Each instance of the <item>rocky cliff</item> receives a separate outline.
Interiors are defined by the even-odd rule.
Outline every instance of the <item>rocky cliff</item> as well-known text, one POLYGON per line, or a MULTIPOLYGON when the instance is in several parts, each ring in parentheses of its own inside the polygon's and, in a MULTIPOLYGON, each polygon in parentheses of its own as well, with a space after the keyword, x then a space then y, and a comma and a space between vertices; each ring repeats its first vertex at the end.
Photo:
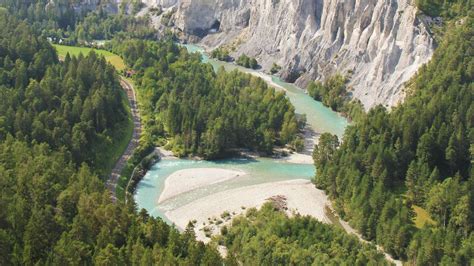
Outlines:
POLYGON ((350 88, 354 96, 362 101, 367 108, 381 103, 389 106, 396 105, 403 97, 403 84, 416 72, 419 67, 430 59, 434 48, 433 40, 424 24, 416 16, 417 11, 411 0, 145 0, 147 5, 175 6, 174 24, 188 39, 197 41, 210 49, 224 45, 234 49, 234 55, 245 53, 258 59, 264 69, 268 70, 274 62, 283 67, 282 76, 288 80, 294 79, 302 88, 311 80, 318 79, 322 80, 338 72, 350 77, 350 88))
POLYGON ((179 1, 177 0, 142 0, 143 3, 147 6, 160 6, 165 9, 171 7, 173 7, 177 5, 179 1))

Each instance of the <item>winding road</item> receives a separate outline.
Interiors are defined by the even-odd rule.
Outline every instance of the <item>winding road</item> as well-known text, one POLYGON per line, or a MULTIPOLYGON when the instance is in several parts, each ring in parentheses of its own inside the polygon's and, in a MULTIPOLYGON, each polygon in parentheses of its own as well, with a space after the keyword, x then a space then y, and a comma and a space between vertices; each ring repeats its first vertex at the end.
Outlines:
POLYGON ((122 77, 121 76, 120 83, 127 95, 128 100, 130 105, 133 122, 134 125, 132 138, 130 140, 127 147, 120 158, 117 161, 110 175, 106 185, 111 194, 112 200, 115 202, 117 199, 116 195, 116 191, 117 183, 120 177, 122 171, 125 166, 127 161, 132 155, 135 149, 138 145, 140 137, 142 132, 142 128, 139 110, 137 106, 136 94, 133 85, 122 77))

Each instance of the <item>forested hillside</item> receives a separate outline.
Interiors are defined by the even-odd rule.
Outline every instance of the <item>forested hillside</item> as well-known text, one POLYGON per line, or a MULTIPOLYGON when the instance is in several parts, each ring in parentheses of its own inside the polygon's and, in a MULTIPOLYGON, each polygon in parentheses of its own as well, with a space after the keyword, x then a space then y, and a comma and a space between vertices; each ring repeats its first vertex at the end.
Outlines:
POLYGON ((150 137, 167 136, 170 140, 168 146, 179 156, 194 154, 210 159, 224 156, 226 152, 234 148, 248 148, 271 154, 274 144, 284 145, 296 139, 298 124, 293 107, 283 92, 277 92, 261 79, 236 71, 228 73, 222 70, 215 73, 211 65, 201 63, 200 54, 191 54, 169 41, 157 43, 138 41, 118 42, 113 47, 136 72, 135 78, 140 92, 140 99, 144 109, 145 126, 150 137))
POLYGON ((15 14, 19 19, 27 21, 33 31, 45 38, 48 37, 52 39, 56 42, 73 45, 78 44, 89 43, 95 40, 108 40, 116 35, 120 35, 137 38, 148 39, 155 37, 155 30, 148 26, 148 18, 137 18, 126 14, 129 5, 127 1, 122 1, 123 4, 118 6, 118 14, 109 14, 104 10, 107 5, 107 1, 98 6, 97 10, 90 10, 82 7, 78 1, 64 0, 57 0, 53 1, 45 0, 32 1, 0 0, 0 7, 6 8, 11 14, 15 14))
POLYGON ((473 10, 474 6, 474 2, 471 0, 416 0, 416 4, 419 9, 420 10, 428 15, 433 16, 442 16, 446 18, 450 18, 455 17, 461 15, 466 15, 473 10))
MULTIPOLYGON (((155 36, 147 27, 148 19, 138 19, 124 14, 110 15, 100 9, 96 12, 74 12, 73 1, 28 1, 0 0, 0 35, 0 265, 138 265, 223 265, 223 260, 214 247, 196 241, 192 224, 183 233, 130 204, 113 203, 101 177, 109 173, 104 167, 110 149, 128 117, 116 71, 100 55, 67 56, 62 63, 45 37, 61 39, 70 44, 85 43, 98 39, 117 37, 110 47, 123 56, 130 68, 139 91, 147 143, 162 142, 180 156, 196 154, 209 159, 224 156, 234 149, 243 148, 270 153, 275 145, 284 145, 296 141, 301 124, 285 94, 268 87, 263 80, 238 72, 214 71, 210 65, 202 64, 200 57, 168 41, 152 42, 130 38, 148 39, 155 36)), ((358 102, 347 102, 343 77, 337 76, 325 83, 312 83, 310 95, 336 110, 345 112, 356 121, 347 129, 343 141, 324 133, 313 155, 317 169, 316 186, 325 190, 332 199, 338 212, 367 238, 383 246, 386 251, 414 265, 474 265, 474 177, 472 170, 474 151, 474 20, 472 16, 472 1, 417 0, 416 4, 423 13, 448 19, 464 17, 446 25, 447 29, 432 61, 421 69, 408 85, 406 102, 390 111, 380 105, 364 115, 358 102)), ((383 256, 372 246, 360 243, 357 239, 332 226, 322 224, 311 218, 298 216, 290 218, 267 203, 261 211, 250 210, 246 217, 236 219, 216 240, 230 249, 226 265, 251 264, 384 264, 383 256)))
POLYGON ((145 212, 137 213, 134 206, 127 206, 121 203, 113 203, 108 192, 104 190, 103 181, 93 174, 90 168, 84 165, 78 169, 72 165, 69 154, 64 150, 55 152, 46 144, 29 144, 10 138, 0 143, 0 184, 2 188, 0 201, 0 265, 30 265, 37 264, 70 265, 129 265, 136 264, 154 265, 158 264, 175 265, 180 263, 190 265, 204 264, 209 265, 220 265, 220 257, 216 251, 195 240, 194 234, 189 233, 180 234, 177 229, 169 227, 163 220, 149 217, 145 212))
POLYGON ((0 10, 0 143, 0 265, 65 265, 69 264, 80 265, 169 264, 219 264, 220 258, 216 250, 195 241, 191 233, 181 234, 158 219, 151 218, 144 212, 137 213, 133 205, 113 203, 101 180, 95 174, 101 170, 101 164, 96 165, 97 160, 106 156, 109 139, 115 136, 111 134, 125 117, 118 79, 113 68, 95 54, 76 58, 67 57, 63 63, 59 62, 52 46, 43 39, 36 36, 26 24, 7 14, 6 10, 0 10))
POLYGON ((94 147, 98 146, 99 142, 106 142, 113 130, 118 130, 115 126, 126 119, 126 114, 121 98, 121 88, 113 67, 107 64, 103 58, 99 58, 93 53, 85 57, 81 56, 77 58, 66 57, 64 64, 59 64, 54 48, 44 39, 35 37, 25 23, 19 23, 13 18, 6 16, 0 22, 5 26, 0 29, 0 42, 2 54, 0 77, 2 102, 0 102, 0 136, 3 140, 8 133, 20 140, 28 142, 47 143, 55 150, 65 148, 70 151, 75 163, 79 165, 84 161, 94 166, 96 160, 94 147))
POLYGON ((408 86, 409 90, 406 102, 389 112, 382 107, 373 108, 363 119, 347 129, 341 145, 335 136, 323 135, 314 153, 317 174, 315 180, 317 187, 323 188, 335 202, 339 213, 361 232, 367 239, 374 240, 392 254, 417 265, 433 265, 441 262, 447 265, 468 265, 473 263, 474 253, 474 204, 474 177, 472 171, 472 160, 474 153, 474 18, 464 18, 463 23, 453 23, 448 29, 444 39, 430 63, 420 69, 408 86), (423 228, 416 228, 413 220, 421 214, 415 206, 427 210, 434 222, 427 222, 423 228))

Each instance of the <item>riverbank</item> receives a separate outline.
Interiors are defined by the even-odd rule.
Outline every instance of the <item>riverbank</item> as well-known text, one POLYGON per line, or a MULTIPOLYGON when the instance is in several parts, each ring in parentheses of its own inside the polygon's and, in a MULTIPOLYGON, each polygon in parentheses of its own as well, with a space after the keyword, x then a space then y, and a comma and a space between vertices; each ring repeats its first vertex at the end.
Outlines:
MULTIPOLYGON (((357 231, 339 217, 332 207, 332 204, 324 191, 317 189, 310 180, 300 179, 264 183, 236 188, 231 188, 204 196, 198 198, 184 205, 169 205, 164 209, 174 206, 164 211, 164 217, 170 222, 176 225, 180 230, 184 230, 191 221, 194 225, 194 229, 197 239, 206 243, 211 241, 212 236, 220 234, 223 227, 230 225, 234 217, 245 214, 251 208, 259 208, 265 203, 269 201, 274 203, 276 207, 286 211, 289 216, 296 215, 308 215, 322 222, 334 225, 343 229, 349 234, 357 235, 361 242, 368 243, 357 231)), ((245 178, 245 172, 226 169, 204 167, 206 168, 192 168, 176 171, 169 175, 165 181, 165 187, 156 205, 159 209, 162 203, 197 189, 206 189, 218 183, 222 183, 238 178, 245 178), (171 191, 167 192, 167 186, 171 191)), ((378 250, 384 253, 387 260, 397 265, 401 265, 400 261, 394 259, 379 246, 376 246, 378 250)))
POLYGON ((187 192, 200 188, 220 183, 246 175, 245 171, 216 168, 192 168, 177 171, 172 174, 166 179, 163 191, 158 200, 158 204, 187 192))
POLYGON ((229 223, 233 217, 245 213, 248 208, 260 208, 263 204, 269 200, 275 200, 284 207, 289 215, 299 214, 311 216, 325 223, 330 223, 329 219, 326 215, 324 210, 329 201, 324 192, 315 188, 309 180, 299 179, 292 180, 266 183, 227 190, 203 197, 183 206, 165 212, 165 216, 179 228, 184 230, 190 221, 194 221, 197 239, 206 242, 210 241, 210 236, 214 234, 218 234, 223 226, 229 223))
POLYGON ((162 147, 156 147, 156 151, 159 155, 161 159, 179 159, 178 157, 174 156, 173 152, 165 149, 162 147))
POLYGON ((305 142, 305 150, 301 154, 310 155, 305 157, 300 155, 294 156, 290 156, 288 162, 305 163, 310 163, 309 161, 315 144, 317 143, 321 134, 328 132, 337 136, 342 139, 345 128, 348 125, 347 120, 342 113, 338 113, 329 108, 308 95, 306 90, 290 83, 286 83, 276 76, 272 75, 261 70, 256 70, 243 67, 238 65, 234 62, 221 61, 210 57, 211 47, 188 44, 184 45, 189 52, 196 52, 202 54, 202 62, 211 64, 216 70, 223 66, 228 71, 237 70, 254 76, 260 78, 267 83, 267 85, 280 91, 284 91, 286 95, 295 108, 296 113, 302 115, 306 115, 307 122, 306 126, 302 132, 305 142), (331 120, 333 123, 326 123, 331 120))

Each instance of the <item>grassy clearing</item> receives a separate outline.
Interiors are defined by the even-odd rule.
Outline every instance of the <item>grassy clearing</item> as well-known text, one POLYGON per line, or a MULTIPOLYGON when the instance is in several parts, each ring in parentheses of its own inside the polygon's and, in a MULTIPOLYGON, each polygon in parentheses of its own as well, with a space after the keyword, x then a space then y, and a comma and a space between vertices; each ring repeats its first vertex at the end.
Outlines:
POLYGON ((98 54, 104 56, 107 61, 115 67, 118 71, 122 71, 126 68, 125 64, 120 56, 117 55, 105 50, 82 47, 69 46, 53 44, 53 45, 56 49, 60 58, 64 58, 68 52, 72 57, 72 55, 77 56, 82 53, 84 55, 86 55, 92 51, 93 51, 98 54))
POLYGON ((413 209, 416 215, 414 219, 415 226, 420 229, 427 224, 432 224, 433 226, 436 222, 433 220, 431 218, 428 212, 419 206, 413 205, 413 209))

